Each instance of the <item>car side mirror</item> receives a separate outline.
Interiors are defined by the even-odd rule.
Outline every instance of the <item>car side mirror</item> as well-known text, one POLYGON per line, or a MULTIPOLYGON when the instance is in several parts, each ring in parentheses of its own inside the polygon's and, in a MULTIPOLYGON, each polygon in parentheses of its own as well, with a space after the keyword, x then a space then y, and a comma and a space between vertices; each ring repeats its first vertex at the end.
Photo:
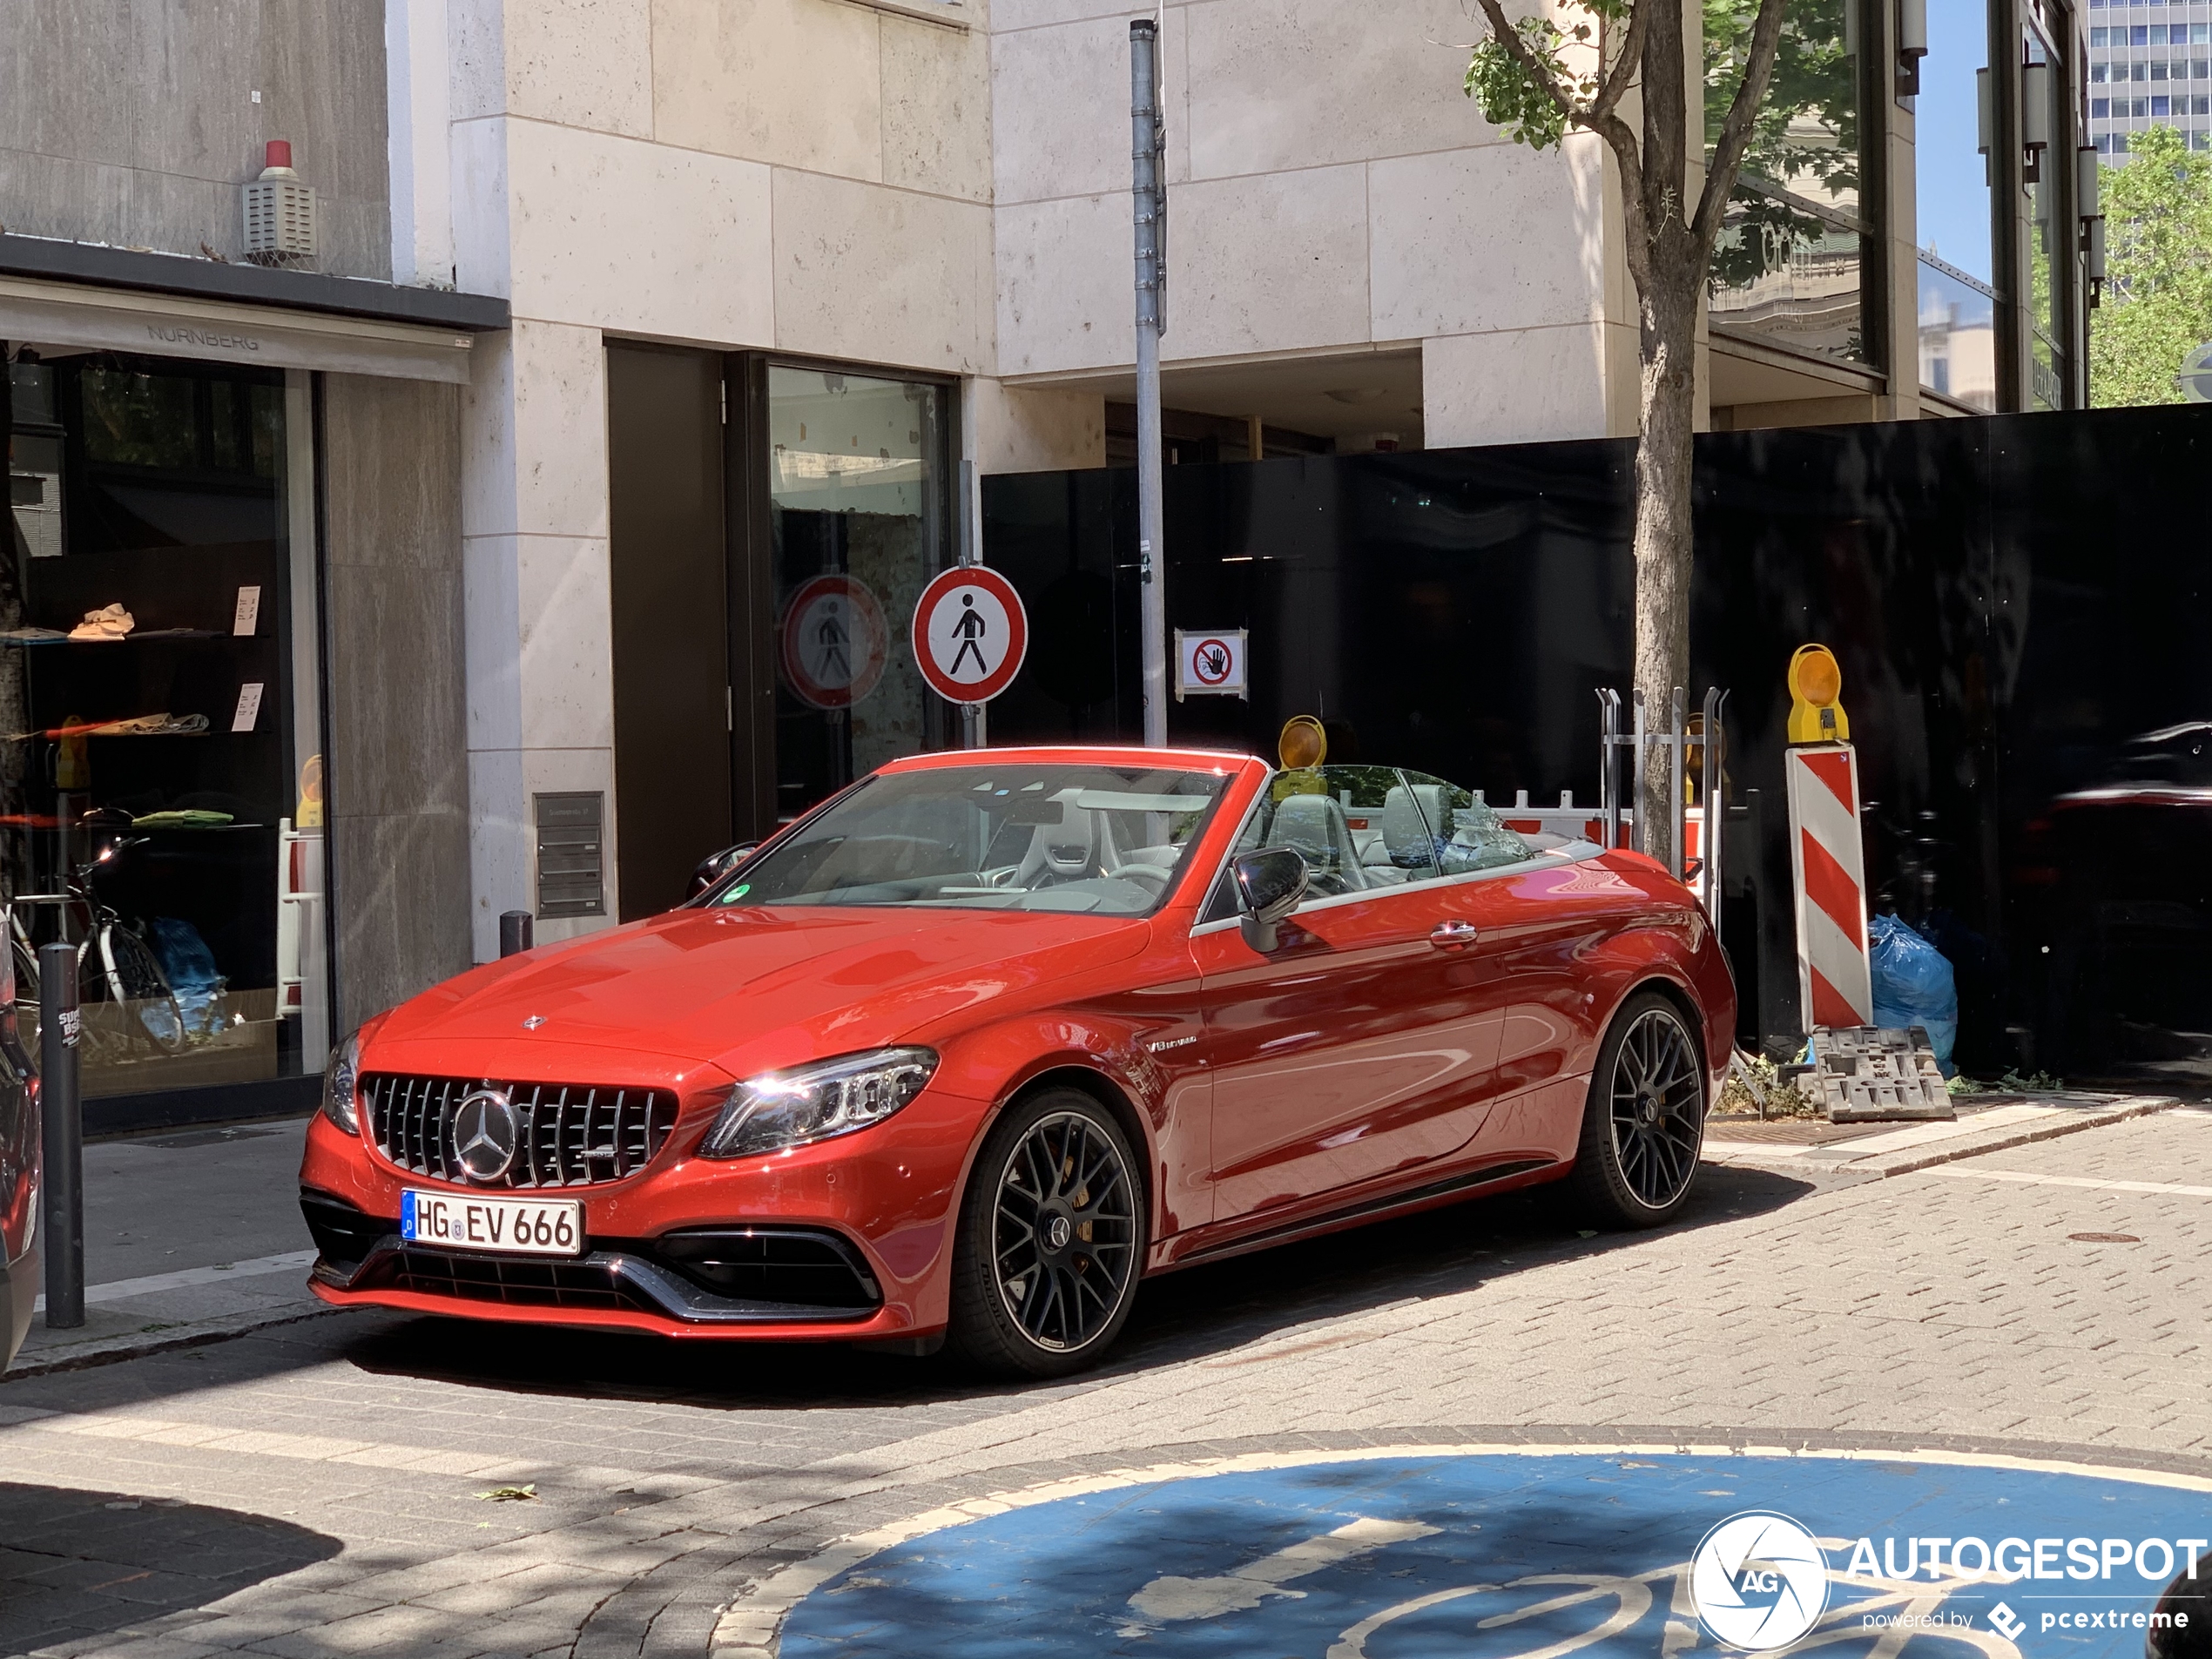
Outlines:
POLYGON ((1240 912, 1241 930, 1245 941, 1255 950, 1265 954, 1278 947, 1278 924, 1298 907, 1307 892, 1308 869, 1304 857, 1293 848, 1263 848, 1235 858, 1231 867, 1240 912))
POLYGON ((716 853, 700 862, 694 870, 688 898, 695 899, 705 892, 731 871, 757 851, 760 844, 756 841, 738 845, 716 853))

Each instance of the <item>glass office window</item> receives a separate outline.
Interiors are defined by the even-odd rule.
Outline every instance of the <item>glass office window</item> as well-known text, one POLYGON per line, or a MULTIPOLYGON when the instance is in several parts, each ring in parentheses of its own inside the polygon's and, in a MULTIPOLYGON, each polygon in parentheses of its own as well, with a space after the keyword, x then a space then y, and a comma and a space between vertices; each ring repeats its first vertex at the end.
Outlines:
POLYGON ((0 568, 0 858, 19 998, 37 1001, 41 945, 76 947, 84 1093, 106 1096, 272 1079, 320 1069, 327 1051, 320 698, 313 662, 294 662, 294 638, 314 637, 312 557, 288 536, 299 414, 277 372, 78 352, 40 361, 34 349, 10 368, 10 533, 0 568))
POLYGON ((1929 51, 1920 67, 1920 92, 1915 105, 1915 171, 1919 232, 1918 267, 1919 355, 1923 386, 1970 408, 1993 412, 1997 406, 1996 301, 1992 196, 1979 137, 1977 76, 1990 63, 1987 13, 1979 6, 1939 3, 1928 7, 1929 51))
MULTIPOLYGON (((2066 88, 2057 54, 2032 26, 2023 35, 2023 62, 2053 67, 2046 81, 2048 107, 2042 112, 2047 131, 2054 136, 2054 147, 2046 152, 2034 179, 2024 184, 2028 211, 2027 271, 2028 295, 2029 365, 2028 405, 2035 409, 2055 409, 2066 406, 2067 358, 2060 307, 2063 302, 2062 261, 2071 253, 2071 224, 2061 219, 2060 176, 2071 149, 2057 145, 2057 137, 2068 132, 2066 88)), ((2152 98, 2153 113, 2166 113, 2167 98, 2152 98)))
POLYGON ((779 652, 775 752, 778 818, 787 819, 893 758, 943 744, 947 706, 921 683, 907 638, 921 587, 954 556, 948 460, 949 393, 944 386, 772 364, 767 370, 770 516, 779 652))
MULTIPOLYGON (((1710 315, 1715 327, 1754 334, 1764 343, 1816 356, 1850 361, 1868 361, 1865 226, 1861 216, 1862 156, 1857 34, 1849 10, 1859 0, 1802 0, 1791 6, 1768 94, 1709 268, 1710 315)), ((1749 0, 1708 0, 1705 8, 1705 110, 1709 152, 1739 84, 1757 6, 1749 0)))

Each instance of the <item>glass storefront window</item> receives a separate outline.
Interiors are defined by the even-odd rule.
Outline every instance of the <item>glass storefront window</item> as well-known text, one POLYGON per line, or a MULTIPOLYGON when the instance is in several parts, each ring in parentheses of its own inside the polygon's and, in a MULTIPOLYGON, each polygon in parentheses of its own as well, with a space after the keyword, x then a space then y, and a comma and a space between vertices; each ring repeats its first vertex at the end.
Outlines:
MULTIPOLYGON (((1862 158, 1855 0, 1795 0, 1785 22, 1773 74, 1709 269, 1709 309, 1713 324, 1800 354, 1851 362, 1870 361, 1864 276, 1867 229, 1861 214, 1862 158)), ((1755 0, 1704 0, 1705 118, 1709 155, 1743 76, 1743 57, 1757 10, 1755 0)))
POLYGON ((1918 310, 1920 377, 1923 387, 1973 409, 1993 413, 1998 406, 1995 281, 1992 233, 1992 198, 1979 130, 1978 78, 1990 63, 1987 11, 1979 5, 1937 3, 1927 7, 1928 51, 1920 66, 1920 92, 1915 103, 1915 175, 1919 228, 1918 310))
POLYGON ((779 661, 775 744, 777 816, 786 819, 890 759, 944 744, 947 706, 923 685, 907 644, 910 617, 925 583, 954 557, 948 459, 949 392, 944 386, 772 364, 767 369, 769 497, 779 661))
MULTIPOLYGON (((53 941, 77 946, 83 1088, 92 1097, 266 1080, 320 1069, 327 1049, 319 710, 312 671, 295 685, 290 441, 302 439, 282 374, 83 353, 39 361, 35 350, 9 368, 10 533, 0 568, 0 853, 15 975, 27 1013, 38 996, 37 948, 53 941)), ((313 582, 300 598, 313 638, 313 582)))

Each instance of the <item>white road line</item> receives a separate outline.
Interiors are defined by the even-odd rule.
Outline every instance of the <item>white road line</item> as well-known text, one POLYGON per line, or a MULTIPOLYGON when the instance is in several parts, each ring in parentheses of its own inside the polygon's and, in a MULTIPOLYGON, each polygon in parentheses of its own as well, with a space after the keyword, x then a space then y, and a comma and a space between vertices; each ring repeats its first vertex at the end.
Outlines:
MULTIPOLYGON (((86 1286, 84 1298, 88 1305, 105 1304, 145 1295, 304 1269, 314 1264, 317 1252, 311 1249, 287 1252, 220 1265, 193 1268, 86 1286)), ((34 1311, 44 1311, 44 1297, 37 1298, 34 1311)))
POLYGON ((1949 1164, 1923 1172, 1948 1177, 1990 1180, 2027 1184, 2170 1196, 2212 1198, 2212 1186, 2095 1178, 1977 1169, 1965 1164, 1949 1164))

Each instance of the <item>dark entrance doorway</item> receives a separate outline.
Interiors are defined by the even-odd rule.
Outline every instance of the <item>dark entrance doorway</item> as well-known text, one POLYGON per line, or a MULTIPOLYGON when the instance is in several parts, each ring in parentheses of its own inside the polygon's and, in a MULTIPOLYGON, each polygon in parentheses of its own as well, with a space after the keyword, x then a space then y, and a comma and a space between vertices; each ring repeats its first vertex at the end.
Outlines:
POLYGON ((945 383, 773 362, 765 358, 610 341, 607 352, 617 862, 621 920, 652 915, 681 901, 697 863, 713 851, 763 835, 887 760, 949 742, 957 723, 921 680, 907 644, 907 624, 923 584, 954 558, 951 448, 954 388, 945 383))
POLYGON ((607 349, 617 861, 621 920, 630 921, 669 908, 685 898, 690 873, 702 857, 732 843, 732 711, 720 354, 610 344, 607 349))

